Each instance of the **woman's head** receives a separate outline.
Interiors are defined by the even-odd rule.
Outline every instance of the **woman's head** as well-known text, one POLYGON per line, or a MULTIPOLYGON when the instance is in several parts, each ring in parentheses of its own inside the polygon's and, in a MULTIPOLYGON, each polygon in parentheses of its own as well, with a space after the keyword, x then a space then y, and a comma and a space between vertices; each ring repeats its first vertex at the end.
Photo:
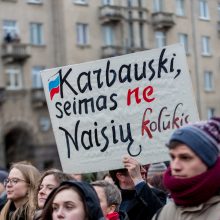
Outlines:
POLYGON ((7 194, 7 198, 15 203, 15 205, 18 204, 18 205, 26 202, 26 201, 34 198, 34 194, 36 187, 36 181, 38 181, 40 174, 38 170, 33 166, 29 164, 19 163, 14 163, 16 164, 12 164, 12 165, 9 172, 8 179, 6 179, 5 184, 7 194))
POLYGON ((69 181, 64 182, 58 187, 52 191, 47 200, 44 207, 42 215, 42 220, 54 220, 64 218, 67 220, 99 220, 104 219, 102 212, 100 207, 98 198, 94 190, 91 185, 85 182, 69 181))
POLYGON ((40 172, 35 167, 30 164, 24 163, 25 162, 21 162, 19 163, 15 163, 11 166, 8 177, 5 181, 5 184, 8 201, 2 210, 1 214, 1 218, 5 219, 8 214, 10 205, 12 201, 16 208, 16 210, 13 214, 12 219, 14 219, 22 213, 26 214, 25 215, 25 218, 30 219, 33 215, 36 206, 35 202, 36 182, 38 182, 40 176, 40 172))
POLYGON ((66 174, 59 170, 55 169, 51 169, 46 171, 42 174, 42 175, 39 181, 37 193, 37 198, 38 208, 42 209, 47 198, 53 189, 59 186, 61 182, 73 179, 70 175, 66 174))

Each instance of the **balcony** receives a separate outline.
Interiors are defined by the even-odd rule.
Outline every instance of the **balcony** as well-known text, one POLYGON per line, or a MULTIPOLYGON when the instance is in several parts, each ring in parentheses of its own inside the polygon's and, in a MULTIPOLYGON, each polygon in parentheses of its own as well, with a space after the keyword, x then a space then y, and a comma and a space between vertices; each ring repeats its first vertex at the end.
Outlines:
POLYGON ((5 101, 6 95, 5 88, 1 87, 0 88, 0 105, 5 101))
POLYGON ((152 24, 156 30, 161 29, 168 29, 172 27, 175 23, 174 19, 174 15, 173 13, 163 12, 157 12, 152 14, 152 24))
POLYGON ((123 18, 123 16, 122 7, 118 6, 110 5, 105 5, 100 7, 100 15, 99 17, 102 24, 104 23, 113 22, 118 22, 122 20, 123 18))
POLYGON ((28 58, 30 57, 29 46, 27 44, 17 43, 11 42, 13 43, 4 43, 2 46, 2 59, 7 63, 19 62, 24 61, 28 58))
POLYGON ((112 45, 110 46, 103 46, 102 49, 102 58, 112 57, 121 55, 126 54, 126 51, 124 47, 112 45))
POLYGON ((31 93, 31 100, 33 107, 40 107, 46 104, 46 99, 43 88, 32 88, 31 93))

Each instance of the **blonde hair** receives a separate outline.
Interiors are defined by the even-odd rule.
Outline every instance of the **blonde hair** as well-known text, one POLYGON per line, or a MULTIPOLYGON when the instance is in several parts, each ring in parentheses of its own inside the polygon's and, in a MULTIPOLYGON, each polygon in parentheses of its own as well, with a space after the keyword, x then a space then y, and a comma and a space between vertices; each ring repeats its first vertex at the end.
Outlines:
MULTIPOLYGON (((28 183, 28 191, 26 196, 26 200, 23 205, 15 210, 11 217, 11 220, 14 220, 18 218, 22 215, 24 214, 25 218, 25 219, 29 220, 32 219, 34 214, 36 205, 35 194, 38 180, 40 177, 40 173, 37 168, 30 164, 22 162, 20 163, 18 162, 11 165, 9 173, 14 168, 18 169, 22 174, 24 176, 24 180, 28 183)), ((3 208, 0 215, 0 220, 4 220, 7 219, 8 213, 9 213, 10 205, 14 202, 10 200, 9 199, 3 208)))

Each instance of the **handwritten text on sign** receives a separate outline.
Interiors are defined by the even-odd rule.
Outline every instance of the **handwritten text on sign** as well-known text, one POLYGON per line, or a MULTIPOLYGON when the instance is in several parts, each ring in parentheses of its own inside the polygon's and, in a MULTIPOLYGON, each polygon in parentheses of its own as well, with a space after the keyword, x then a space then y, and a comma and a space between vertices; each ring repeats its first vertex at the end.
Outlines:
POLYGON ((126 154, 137 157, 141 161, 147 163, 168 158, 165 152, 164 144, 168 139, 173 130, 185 124, 198 119, 197 111, 193 97, 190 78, 187 70, 184 52, 183 48, 177 44, 160 49, 141 52, 97 61, 47 70, 42 73, 42 77, 59 153, 62 165, 64 170, 74 172, 90 172, 122 167, 121 160, 122 155, 126 154))

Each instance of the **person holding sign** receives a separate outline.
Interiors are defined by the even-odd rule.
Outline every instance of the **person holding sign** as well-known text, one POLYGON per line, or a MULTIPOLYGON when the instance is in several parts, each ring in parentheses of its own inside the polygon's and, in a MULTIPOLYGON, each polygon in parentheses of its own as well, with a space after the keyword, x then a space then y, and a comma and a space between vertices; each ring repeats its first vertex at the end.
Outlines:
POLYGON ((130 220, 150 220, 157 211, 159 209, 164 205, 156 194, 158 192, 155 188, 150 188, 145 181, 145 175, 146 171, 138 162, 138 161, 131 157, 125 156, 123 159, 125 169, 121 169, 110 171, 109 172, 116 185, 120 188, 122 196, 122 202, 120 206, 119 210, 127 213, 130 220))
POLYGON ((220 149, 220 117, 214 117, 207 121, 203 121, 182 127, 175 131, 171 137, 167 145, 171 158, 170 166, 164 176, 164 183, 166 188, 170 191, 173 201, 169 202, 165 207, 154 216, 153 220, 168 220, 172 219, 185 220, 201 220, 205 219, 220 220, 220 159, 219 155, 220 149))

